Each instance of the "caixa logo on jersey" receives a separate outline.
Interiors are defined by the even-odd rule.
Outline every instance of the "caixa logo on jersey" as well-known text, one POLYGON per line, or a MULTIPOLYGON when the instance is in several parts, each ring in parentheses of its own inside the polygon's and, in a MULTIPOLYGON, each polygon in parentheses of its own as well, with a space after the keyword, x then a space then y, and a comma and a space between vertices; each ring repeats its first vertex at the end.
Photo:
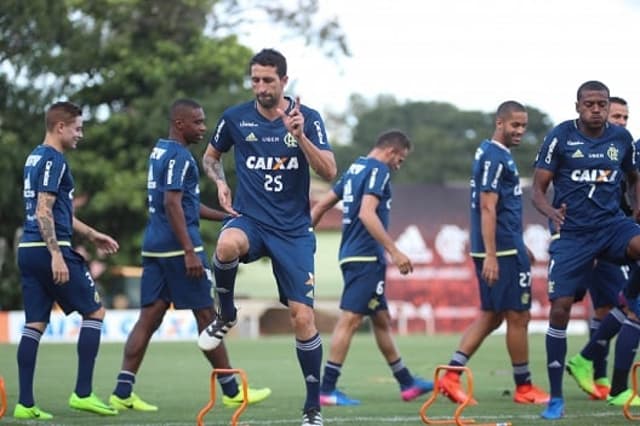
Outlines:
POLYGON ((250 156, 246 160, 246 168, 253 170, 295 170, 299 169, 298 157, 272 157, 250 156))
POLYGON ((618 172, 613 170, 593 169, 576 169, 571 172, 571 180, 575 182, 580 182, 593 183, 597 182, 602 183, 611 183, 615 182, 618 172))

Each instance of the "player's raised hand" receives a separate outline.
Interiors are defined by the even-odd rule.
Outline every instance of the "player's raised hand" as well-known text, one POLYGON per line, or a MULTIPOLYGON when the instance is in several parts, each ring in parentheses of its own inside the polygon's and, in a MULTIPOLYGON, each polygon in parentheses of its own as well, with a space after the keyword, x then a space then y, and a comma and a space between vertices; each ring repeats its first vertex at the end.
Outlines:
POLYGON ((304 117, 300 110, 300 98, 298 95, 295 100, 295 104, 292 110, 288 114, 280 108, 276 108, 278 113, 288 131, 298 140, 302 138, 303 134, 304 124, 304 117))
POLYGON ((239 216, 239 213, 234 210, 232 206, 232 196, 231 191, 229 187, 226 182, 222 180, 217 180, 217 188, 218 200, 221 208, 228 213, 233 216, 239 216))

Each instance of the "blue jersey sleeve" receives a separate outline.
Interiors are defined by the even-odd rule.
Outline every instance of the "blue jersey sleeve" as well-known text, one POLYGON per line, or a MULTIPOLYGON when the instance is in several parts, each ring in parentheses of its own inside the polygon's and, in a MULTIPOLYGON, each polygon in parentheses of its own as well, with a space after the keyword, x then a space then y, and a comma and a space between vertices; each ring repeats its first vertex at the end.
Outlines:
POLYGON ((344 189, 345 178, 345 174, 343 174, 336 182, 333 187, 332 189, 339 199, 343 199, 344 189))
POLYGON ((331 150, 330 144, 329 144, 323 120, 318 112, 309 108, 304 108, 303 111, 305 118, 305 126, 304 133, 313 143, 317 147, 322 150, 331 150))
POLYGON ((374 195, 380 199, 384 195, 386 186, 389 184, 390 176, 389 169, 381 164, 379 166, 371 168, 367 180, 363 189, 363 196, 367 194, 374 195))
POLYGON ((558 167, 561 156, 559 153, 560 148, 559 145, 559 139, 557 133, 552 131, 551 133, 547 135, 537 155, 534 165, 535 168, 545 169, 554 172, 558 167))
POLYGON ((227 152, 234 145, 233 139, 229 131, 227 114, 225 112, 217 124, 216 129, 210 141, 210 143, 217 151, 222 152, 227 152))
MULTIPOLYGON (((486 155, 489 153, 483 153, 480 159, 479 163, 481 166, 481 171, 479 179, 476 183, 477 187, 480 192, 493 192, 500 193, 503 181, 502 177, 505 172, 505 165, 502 159, 496 155, 486 155)), ((497 153, 495 149, 489 152, 497 153)))
POLYGON ((63 156, 61 154, 51 156, 44 161, 38 177, 37 186, 39 192, 46 192, 58 194, 61 180, 66 170, 67 166, 63 156))
POLYGON ((164 176, 162 180, 164 190, 177 191, 184 191, 184 183, 187 172, 190 166, 189 157, 184 153, 186 152, 177 151, 175 156, 168 160, 164 176))

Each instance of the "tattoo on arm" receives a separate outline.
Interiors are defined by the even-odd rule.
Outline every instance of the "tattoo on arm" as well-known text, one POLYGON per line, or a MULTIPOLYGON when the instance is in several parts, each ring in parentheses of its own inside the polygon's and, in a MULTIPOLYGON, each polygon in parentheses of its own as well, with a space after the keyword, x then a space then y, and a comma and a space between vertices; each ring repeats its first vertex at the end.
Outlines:
POLYGON ((221 161, 210 156, 205 156, 203 159, 203 167, 206 173, 214 182, 220 180, 226 182, 223 166, 221 161))
POLYGON ((60 250, 55 232, 55 222, 53 216, 53 206, 56 200, 56 196, 50 193, 39 193, 38 196, 36 211, 36 216, 43 241, 45 242, 50 252, 59 252, 60 250))

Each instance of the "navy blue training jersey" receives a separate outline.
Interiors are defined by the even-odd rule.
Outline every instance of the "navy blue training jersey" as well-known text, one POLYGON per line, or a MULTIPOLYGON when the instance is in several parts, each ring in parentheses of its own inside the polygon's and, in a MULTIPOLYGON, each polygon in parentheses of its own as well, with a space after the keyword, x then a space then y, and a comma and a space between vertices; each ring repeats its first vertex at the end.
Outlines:
MULTIPOLYGON (((270 121, 258 112, 255 101, 249 101, 226 110, 218 123, 210 143, 217 151, 226 152, 234 146, 237 183, 233 200, 233 208, 240 213, 251 218, 261 224, 281 231, 298 233, 307 231, 310 225, 309 185, 310 181, 309 165, 303 152, 280 118, 270 121)), ((304 117, 305 123, 304 133, 320 150, 330 150, 323 122, 319 114, 314 110, 301 105, 300 110, 304 117)), ((288 112, 294 107, 294 101, 287 97, 291 103, 288 112)))
POLYGON ((391 198, 390 172, 387 165, 374 158, 368 157, 359 157, 348 169, 335 184, 333 190, 342 201, 343 205, 342 236, 339 254, 340 263, 355 261, 378 261, 385 264, 384 247, 372 237, 364 225, 358 217, 363 197, 368 194, 376 196, 379 200, 376 212, 385 229, 388 229, 391 198))
POLYGON ((492 192, 498 194, 498 200, 496 208, 496 250, 498 256, 513 255, 517 253, 517 249, 524 246, 522 234, 522 192, 519 177, 519 172, 509 149, 496 141, 484 140, 476 151, 472 167, 471 192, 471 255, 475 257, 482 257, 486 254, 482 236, 480 194, 484 192, 492 192))
POLYGON ((199 189, 199 172, 197 164, 190 151, 183 145, 175 141, 160 138, 150 154, 147 185, 148 191, 148 209, 149 219, 145 230, 142 249, 144 256, 159 257, 182 254, 183 247, 178 241, 168 220, 164 206, 164 194, 168 191, 182 191, 182 205, 188 232, 194 247, 202 246, 202 242, 199 230, 199 212, 200 208, 199 189))
MULTIPOLYGON (((632 137, 624 127, 607 124, 603 134, 598 138, 591 138, 584 135, 579 131, 575 119, 564 122, 557 126, 547 135, 535 161, 535 167, 553 172, 553 181, 554 195, 552 205, 558 209, 564 202, 567 206, 565 221, 562 230, 587 230, 604 226, 613 219, 624 214, 620 208, 621 182, 624 173, 635 170, 635 150, 632 137)), ((556 232, 550 222, 552 233, 556 232)))
POLYGON ((38 193, 43 192, 53 193, 57 196, 52 210, 57 241, 70 241, 73 228, 73 201, 74 181, 64 155, 51 146, 45 145, 39 145, 27 157, 24 168, 24 178, 23 197, 25 205, 25 214, 24 231, 21 242, 43 242, 36 216, 36 209, 38 193))

